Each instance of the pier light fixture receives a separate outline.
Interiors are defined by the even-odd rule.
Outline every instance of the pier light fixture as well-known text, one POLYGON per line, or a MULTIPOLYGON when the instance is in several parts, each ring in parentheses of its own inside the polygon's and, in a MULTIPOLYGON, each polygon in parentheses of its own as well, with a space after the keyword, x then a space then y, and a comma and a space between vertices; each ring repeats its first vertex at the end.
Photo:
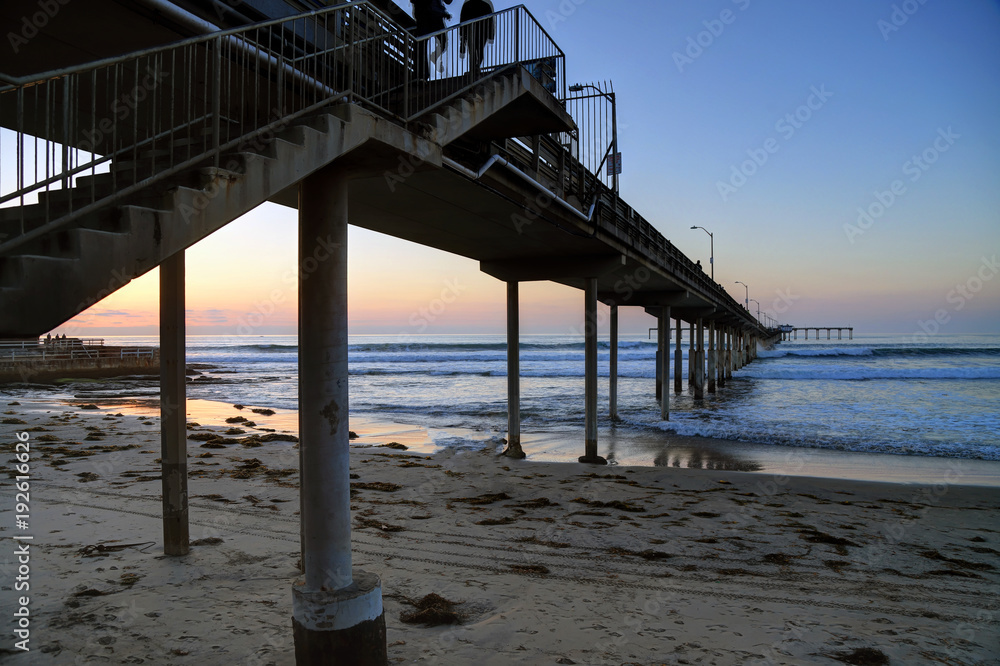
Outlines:
POLYGON ((707 233, 710 237, 710 257, 711 277, 714 282, 714 234, 703 227, 695 225, 691 227, 692 230, 697 229, 701 229, 707 233))
POLYGON ((748 287, 746 284, 740 281, 735 281, 736 284, 740 284, 744 286, 746 291, 745 298, 745 303, 747 310, 749 310, 749 306, 748 287))
POLYGON ((760 308, 760 302, 754 299, 749 299, 749 302, 753 302, 757 304, 757 318, 760 323, 760 317, 761 313, 760 308))

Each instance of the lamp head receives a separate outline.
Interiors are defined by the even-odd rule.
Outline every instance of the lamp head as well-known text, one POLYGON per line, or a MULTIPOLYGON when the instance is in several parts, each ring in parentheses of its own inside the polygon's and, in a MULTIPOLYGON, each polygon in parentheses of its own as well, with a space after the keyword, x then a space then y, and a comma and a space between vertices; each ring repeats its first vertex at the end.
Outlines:
POLYGON ((581 84, 574 84, 570 86, 569 86, 568 90, 571 92, 581 92, 584 88, 585 87, 581 84))

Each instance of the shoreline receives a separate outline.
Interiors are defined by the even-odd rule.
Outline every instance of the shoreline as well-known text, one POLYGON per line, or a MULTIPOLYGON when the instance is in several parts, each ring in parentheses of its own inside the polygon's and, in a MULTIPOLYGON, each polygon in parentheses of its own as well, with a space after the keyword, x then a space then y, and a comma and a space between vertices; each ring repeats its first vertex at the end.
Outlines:
MULTIPOLYGON (((738 471, 753 474, 909 484, 932 484, 943 483, 1000 488, 1000 461, 974 459, 880 453, 755 443, 715 438, 676 435, 664 432, 644 432, 602 424, 598 436, 600 453, 609 459, 609 470, 618 467, 664 467, 738 471)), ((435 454, 447 448, 449 443, 461 440, 468 442, 462 448, 481 448, 495 442, 498 454, 503 448, 501 438, 467 428, 430 428, 362 415, 351 414, 351 427, 360 437, 351 444, 358 445, 378 441, 396 441, 409 447, 414 453, 435 454)), ((529 462, 574 463, 583 450, 581 429, 522 430, 522 446, 529 462)), ((244 415, 267 427, 286 433, 298 434, 298 410, 272 409, 273 416, 252 414, 253 405, 238 411, 231 402, 205 399, 188 399, 187 404, 188 421, 222 422, 229 417, 244 415)), ((158 398, 61 399, 66 406, 90 402, 111 410, 146 415, 155 420, 159 418, 158 398)))
MULTIPOLYGON (((384 447, 407 430, 387 430, 351 447, 354 565, 381 576, 391 663, 502 666, 510 664, 830 663, 857 650, 877 651, 894 663, 953 660, 987 665, 999 649, 1000 531, 993 519, 1000 507, 1000 490, 978 486, 882 483, 680 467, 599 467, 497 458, 494 446, 427 453, 384 447), (432 592, 454 602, 459 624, 429 627, 403 622, 412 602, 432 592)), ((189 492, 192 551, 182 559, 162 556, 158 425, 146 405, 99 408, 14 400, 4 400, 5 418, 24 422, 3 424, 5 475, 0 476, 4 516, 13 506, 10 433, 27 432, 31 439, 32 651, 14 653, 11 639, 0 644, 0 652, 10 664, 56 664, 74 660, 156 664, 193 663, 291 666, 291 588, 299 570, 298 453, 292 441, 260 443, 250 436, 289 424, 295 412, 261 415, 229 406, 217 414, 258 418, 256 428, 209 415, 222 403, 194 406, 199 420, 189 423, 189 492)), ((0 615, 10 619, 15 597, 5 574, 0 592, 0 615)), ((11 537, 14 525, 3 524, 0 535, 11 537)))

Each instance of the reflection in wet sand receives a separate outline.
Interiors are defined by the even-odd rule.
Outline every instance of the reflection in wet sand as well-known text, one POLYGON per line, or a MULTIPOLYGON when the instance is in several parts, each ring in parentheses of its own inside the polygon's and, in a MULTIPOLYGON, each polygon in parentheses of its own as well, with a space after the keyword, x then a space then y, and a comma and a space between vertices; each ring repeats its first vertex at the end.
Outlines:
POLYGON ((653 457, 654 466, 679 468, 684 467, 697 469, 735 471, 759 471, 764 468, 757 462, 709 448, 669 447, 665 447, 653 457))

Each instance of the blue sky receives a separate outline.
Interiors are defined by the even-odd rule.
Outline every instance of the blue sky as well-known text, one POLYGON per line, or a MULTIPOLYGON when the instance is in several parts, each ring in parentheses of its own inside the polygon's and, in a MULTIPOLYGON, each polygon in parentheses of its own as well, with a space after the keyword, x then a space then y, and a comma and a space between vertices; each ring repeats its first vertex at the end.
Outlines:
MULTIPOLYGON (((840 0, 836 2, 737 0, 526 0, 526 6, 566 52, 569 82, 613 81, 618 101, 623 197, 684 252, 708 266, 709 238, 693 224, 715 232, 716 279, 742 301, 746 282, 754 299, 779 320, 801 326, 852 325, 867 333, 912 333, 938 315, 942 333, 1000 332, 1000 282, 995 261, 1000 242, 1000 3, 990 0, 840 0)), ((353 333, 415 333, 413 320, 457 280, 461 290, 421 333, 503 332, 504 285, 479 273, 476 263, 354 228, 351 235, 351 324, 353 333)), ((193 332, 234 333, 240 318, 260 309, 284 272, 295 265, 295 212, 267 204, 189 251, 188 270, 202 284, 191 303, 193 332), (218 261, 222 255, 242 257, 249 271, 218 261)), ((533 283, 522 288, 522 330, 527 333, 568 333, 582 319, 582 294, 559 286, 533 283)), ((277 309, 256 332, 294 332, 294 290, 286 291, 277 309)), ((128 287, 146 295, 99 305, 116 311, 143 301, 154 311, 148 277, 144 286, 128 287)), ((642 333, 655 321, 637 310, 622 315, 625 332, 642 333)), ((496 9, 515 5, 499 0, 496 9)))

